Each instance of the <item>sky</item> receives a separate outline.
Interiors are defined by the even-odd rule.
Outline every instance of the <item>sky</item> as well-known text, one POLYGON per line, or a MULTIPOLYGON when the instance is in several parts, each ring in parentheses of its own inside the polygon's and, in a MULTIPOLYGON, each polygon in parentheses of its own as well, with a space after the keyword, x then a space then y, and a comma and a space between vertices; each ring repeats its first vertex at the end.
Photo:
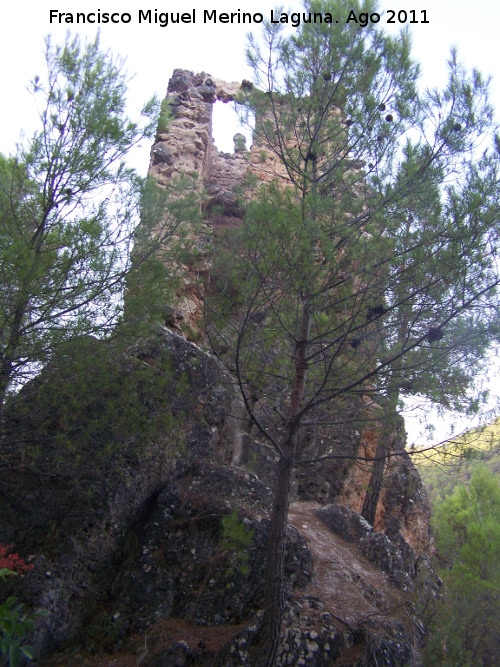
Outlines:
MULTIPOLYGON (((271 0, 193 0, 176 3, 145 4, 136 0, 124 0, 119 3, 114 0, 39 0, 29 6, 21 2, 3 3, 0 25, 0 152, 13 152, 22 128, 28 133, 36 125, 36 111, 26 86, 35 74, 42 76, 44 69, 44 38, 50 34, 54 43, 62 43, 68 30, 86 37, 94 37, 99 27, 102 46, 115 54, 126 58, 126 67, 132 78, 129 87, 132 113, 138 111, 145 100, 155 94, 163 98, 172 70, 177 67, 204 72, 228 81, 251 77, 245 61, 244 50, 248 29, 259 29, 258 24, 249 25, 203 23, 203 10, 222 12, 261 12, 267 19, 274 6, 271 0), (110 12, 130 13, 131 23, 91 25, 78 25, 50 20, 50 10, 68 13, 110 12), (153 21, 155 12, 179 11, 192 13, 196 9, 196 23, 174 24, 162 27, 157 23, 138 22, 139 9, 146 13, 150 8, 153 21)), ((404 11, 414 10, 416 20, 422 20, 425 11, 428 24, 417 23, 410 26, 413 37, 415 59, 421 63, 424 83, 430 86, 442 83, 446 75, 446 62, 451 45, 458 46, 460 60, 468 67, 476 67, 488 75, 493 75, 492 90, 496 106, 500 111, 500 60, 497 56, 500 3, 489 0, 477 0, 473 3, 462 0, 418 0, 383 0, 380 4, 380 25, 388 30, 396 30, 406 24, 388 25, 388 9, 404 18, 404 11)), ((136 158, 136 167, 143 172, 147 169, 149 148, 144 147, 145 152, 136 158)), ((302 9, 299 1, 293 0, 287 7, 295 11, 302 9)), ((232 129, 225 140, 227 150, 231 145, 232 129)), ((224 116, 219 125, 227 129, 229 120, 224 116)))
MULTIPOLYGON (((29 4, 12 0, 2 6, 0 22, 0 153, 13 153, 22 132, 28 137, 37 126, 37 114, 33 99, 27 89, 28 82, 37 74, 42 78, 44 73, 44 38, 50 35, 53 43, 62 43, 68 30, 85 38, 93 38, 99 28, 102 47, 126 59, 126 68, 131 78, 129 86, 129 114, 134 117, 147 99, 154 95, 163 98, 174 67, 204 72, 227 81, 251 79, 251 73, 246 64, 244 51, 248 29, 258 31, 260 26, 203 22, 204 11, 262 13, 266 19, 275 7, 270 0, 189 0, 185 2, 148 4, 134 0, 50 0, 41 0, 29 4), (57 18, 59 13, 96 12, 130 14, 130 23, 91 25, 79 25, 50 20, 51 9, 57 18), (172 24, 164 27, 154 22, 155 12, 187 12, 192 15, 195 9, 196 23, 172 24), (151 9, 152 22, 139 22, 139 9, 144 13, 151 9)), ((500 67, 499 48, 500 2, 491 0, 433 0, 382 0, 379 4, 380 24, 385 30, 392 31, 408 25, 412 33, 414 59, 421 63, 422 85, 430 87, 443 84, 446 79, 446 63, 451 47, 457 47, 460 61, 469 69, 475 67, 491 78, 492 100, 500 119, 500 67), (413 10, 418 23, 388 25, 389 9, 403 20, 413 10), (429 23, 421 22, 425 16, 429 23)), ((219 104, 215 118, 214 136, 219 149, 232 150, 232 136, 238 130, 236 115, 230 108, 219 104)), ((143 145, 131 158, 133 166, 144 175, 148 166, 150 145, 143 145)), ((296 0, 284 6, 291 11, 300 11, 303 6, 296 0)), ((409 430, 416 430, 415 423, 409 430)))

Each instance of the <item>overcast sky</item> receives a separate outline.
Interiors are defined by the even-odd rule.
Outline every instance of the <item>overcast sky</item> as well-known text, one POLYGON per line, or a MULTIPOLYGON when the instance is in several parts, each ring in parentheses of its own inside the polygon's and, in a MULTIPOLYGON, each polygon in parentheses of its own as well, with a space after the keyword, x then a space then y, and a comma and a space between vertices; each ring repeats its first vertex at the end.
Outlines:
MULTIPOLYGON (((274 6, 271 2, 244 0, 190 0, 186 2, 149 4, 128 0, 121 2, 102 0, 39 0, 32 4, 12 0, 3 3, 0 21, 0 153, 12 153, 23 129, 28 135, 36 126, 36 109, 25 85, 35 74, 44 75, 44 36, 51 35, 54 43, 61 43, 68 31, 94 38, 99 26, 102 46, 115 54, 126 57, 128 73, 134 77, 130 83, 130 114, 137 113, 144 101, 154 94, 163 97, 173 68, 182 68, 207 72, 218 78, 231 81, 252 77, 245 63, 244 50, 249 25, 203 23, 203 11, 234 12, 260 12, 267 18, 274 6), (61 12, 107 12, 130 13, 131 20, 129 24, 85 25, 50 22, 50 10, 61 12), (153 20, 155 12, 196 12, 196 23, 162 26, 154 23, 138 23, 139 8, 144 12, 150 9, 153 20)), ((429 22, 411 25, 415 59, 421 63, 423 85, 432 86, 442 84, 446 76, 446 62, 451 46, 457 46, 460 60, 469 68, 475 67, 492 77, 492 97, 500 118, 500 61, 499 54, 500 1, 478 0, 473 2, 462 0, 396 0, 383 0, 380 5, 381 24, 386 29, 398 29, 387 24, 388 15, 382 10, 392 10, 404 18, 404 11, 414 10, 416 20, 426 17, 429 22)), ((230 127, 227 115, 218 124, 214 131, 219 148, 229 151, 236 128, 230 127)), ((134 157, 134 166, 144 174, 148 165, 149 146, 145 146, 134 157)), ((300 3, 295 0, 286 6, 296 11, 301 9, 300 3)), ((249 26, 258 31, 259 25, 249 26)))
MULTIPOLYGON (((245 36, 249 25, 203 23, 203 10, 261 12, 267 19, 274 5, 269 1, 190 0, 174 4, 169 2, 147 4, 129 0, 121 2, 102 0, 40 0, 32 4, 11 0, 3 5, 0 24, 0 86, 2 103, 0 109, 0 151, 12 153, 21 130, 35 127, 36 117, 32 100, 26 89, 27 82, 36 74, 42 75, 44 70, 43 53, 45 36, 51 35, 55 43, 63 42, 67 30, 91 37, 95 36, 98 26, 50 22, 50 9, 60 12, 110 12, 129 13, 132 20, 127 24, 102 24, 100 28, 102 46, 127 58, 127 69, 134 77, 130 84, 131 108, 139 109, 142 103, 155 93, 162 98, 173 69, 178 67, 207 72, 224 80, 239 80, 250 76, 244 57, 245 36), (196 12, 196 23, 162 26, 138 21, 139 9, 162 12, 171 11, 196 12)), ((450 46, 457 45, 461 60, 469 67, 476 67, 493 78, 492 86, 496 107, 500 109, 500 80, 498 50, 498 27, 500 23, 500 3, 489 0, 470 2, 463 0, 420 1, 408 0, 383 0, 380 8, 397 12, 414 10, 417 21, 424 18, 423 10, 429 23, 411 24, 415 57, 422 65, 423 80, 430 86, 444 81, 450 46)), ((147 150, 144 159, 138 157, 137 169, 147 169, 147 150)), ((381 13, 381 24, 387 29, 398 29, 387 24, 388 14, 381 13)), ((295 10, 300 9, 300 2, 294 0, 288 6, 295 10)))

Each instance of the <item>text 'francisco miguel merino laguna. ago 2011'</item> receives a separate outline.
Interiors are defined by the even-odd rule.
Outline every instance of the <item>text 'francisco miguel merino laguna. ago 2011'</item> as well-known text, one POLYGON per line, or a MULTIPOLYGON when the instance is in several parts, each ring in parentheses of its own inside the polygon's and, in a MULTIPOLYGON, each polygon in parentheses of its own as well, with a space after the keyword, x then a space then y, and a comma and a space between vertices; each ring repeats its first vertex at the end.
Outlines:
MULTIPOLYGON (((99 10, 88 12, 63 12, 56 9, 49 10, 49 23, 68 24, 105 24, 109 23, 120 24, 128 24, 136 22, 140 24, 155 24, 161 27, 178 24, 197 24, 197 19, 204 24, 259 24, 264 22, 265 18, 263 14, 259 12, 254 13, 238 10, 234 12, 219 12, 214 9, 204 9, 197 12, 194 8, 190 11, 182 12, 162 12, 155 9, 143 10, 139 8, 134 22, 134 15, 128 12, 108 12, 99 10)), ((290 13, 271 10, 269 18, 271 23, 289 24, 297 28, 303 23, 324 23, 328 24, 353 23, 365 28, 369 23, 377 23, 381 21, 382 15, 377 13, 357 12, 352 9, 346 17, 334 17, 330 12, 294 12, 290 13)), ((403 24, 408 23, 429 23, 426 10, 404 10, 398 11, 388 10, 383 16, 385 23, 403 24)))

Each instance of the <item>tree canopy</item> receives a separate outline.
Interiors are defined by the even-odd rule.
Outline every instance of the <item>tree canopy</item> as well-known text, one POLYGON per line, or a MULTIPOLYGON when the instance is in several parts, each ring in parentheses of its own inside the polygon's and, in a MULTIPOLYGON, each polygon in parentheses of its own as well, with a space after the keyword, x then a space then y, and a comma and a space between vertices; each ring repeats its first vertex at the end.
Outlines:
POLYGON ((145 105, 137 122, 127 114, 127 76, 123 61, 101 50, 98 40, 82 45, 78 38, 68 37, 61 47, 46 41, 46 77, 35 77, 30 85, 39 111, 40 126, 33 136, 20 144, 16 155, 8 158, 0 156, 0 406, 3 407, 7 392, 30 376, 39 364, 47 361, 59 343, 78 336, 109 334, 122 319, 124 289, 128 289, 128 325, 134 318, 134 304, 141 305, 140 319, 154 318, 152 295, 163 293, 169 286, 166 264, 161 255, 168 251, 161 245, 178 230, 183 221, 193 217, 193 206, 182 209, 179 186, 161 189, 139 177, 126 163, 128 152, 142 140, 150 138, 155 132, 159 107, 154 98, 145 105), (131 249, 140 215, 142 219, 141 243, 132 257, 131 249), (139 268, 142 287, 140 298, 136 298, 139 268))
POLYGON ((440 573, 445 585, 444 598, 438 606, 431 624, 431 636, 426 649, 426 664, 448 666, 461 664, 474 666, 494 665, 497 659, 500 643, 498 620, 500 613, 500 484, 493 473, 485 467, 475 470, 468 485, 457 486, 451 495, 436 503, 433 522, 440 573))

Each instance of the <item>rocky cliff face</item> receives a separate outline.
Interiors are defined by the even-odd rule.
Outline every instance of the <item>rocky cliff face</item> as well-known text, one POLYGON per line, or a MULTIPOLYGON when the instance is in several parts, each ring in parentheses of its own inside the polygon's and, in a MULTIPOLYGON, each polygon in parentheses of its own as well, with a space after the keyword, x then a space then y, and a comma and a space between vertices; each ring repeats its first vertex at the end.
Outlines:
MULTIPOLYGON (((6 438, 11 441, 9 473, 0 479, 0 542, 11 543, 34 564, 35 570, 14 585, 14 592, 31 607, 45 609, 49 614, 39 619, 33 642, 43 665, 157 665, 213 664, 250 666, 263 595, 262 582, 271 490, 252 464, 232 465, 242 428, 237 420, 237 398, 219 371, 216 359, 166 328, 124 353, 90 338, 68 348, 15 398, 8 409, 6 438)), ((402 530, 418 515, 424 524, 426 509, 413 471, 402 477, 400 465, 399 484, 386 493, 385 511, 395 518, 385 532, 376 532, 350 507, 298 497, 291 509, 286 570, 287 603, 279 665, 417 665, 419 600, 434 595, 423 545, 413 548, 402 530)))
MULTIPOLYGON (((31 607, 47 609, 48 615, 39 619, 33 640, 40 665, 141 665, 153 667, 172 665, 250 665, 263 599, 263 572, 275 459, 246 418, 232 383, 215 358, 186 338, 197 338, 202 304, 195 285, 198 268, 184 267, 186 278, 172 307, 172 319, 125 352, 88 337, 62 350, 58 357, 10 403, 6 416, 7 473, 0 478, 0 543, 11 543, 36 566, 23 580, 8 585, 31 607)), ((348 458, 374 455, 380 430, 354 423, 326 431, 323 437, 347 458, 312 465, 298 472, 289 522, 286 568, 286 608, 278 665, 418 665, 418 647, 422 637, 421 609, 436 592, 436 583, 427 563, 430 546, 428 503, 420 479, 408 456, 395 457, 386 465, 382 495, 374 527, 359 517, 371 469, 348 458)), ((239 224, 242 214, 240 188, 248 172, 265 181, 277 172, 275 161, 258 145, 246 150, 237 136, 233 155, 219 153, 212 142, 211 119, 214 100, 233 100, 243 84, 226 84, 207 75, 175 70, 166 96, 172 117, 153 145, 150 172, 161 183, 190 172, 194 187, 205 188, 204 232, 211 241, 227 226, 239 224)), ((198 258, 210 270, 209 250, 198 258)))

